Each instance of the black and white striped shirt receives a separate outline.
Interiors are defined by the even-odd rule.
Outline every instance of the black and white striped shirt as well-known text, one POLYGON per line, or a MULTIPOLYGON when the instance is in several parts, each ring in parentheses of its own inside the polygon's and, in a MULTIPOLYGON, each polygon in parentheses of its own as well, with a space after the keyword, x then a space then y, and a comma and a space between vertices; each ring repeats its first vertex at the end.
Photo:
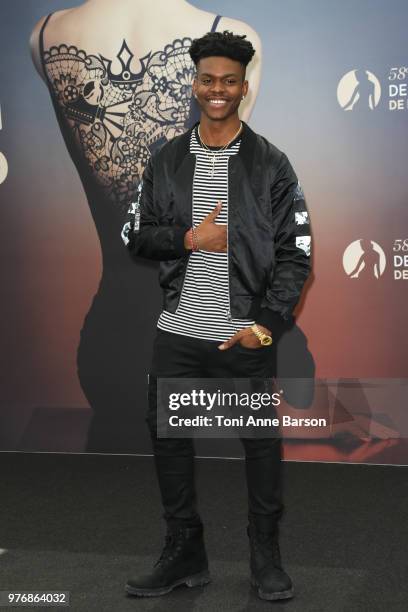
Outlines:
MULTIPOLYGON (((179 304, 175 314, 164 310, 160 315, 157 326, 161 329, 169 332, 206 340, 225 341, 240 329, 252 325, 255 321, 246 319, 230 319, 230 306, 228 260, 228 253, 222 253, 201 250, 191 252, 186 272, 179 304)), ((224 151, 213 148, 216 157, 213 177, 211 177, 212 163, 212 155, 201 146, 196 128, 191 133, 190 151, 196 155, 196 162, 193 183, 193 199, 192 203, 193 225, 197 226, 215 207, 218 201, 222 201, 222 208, 215 222, 227 225, 228 215, 228 161, 230 156, 238 153, 240 144, 239 135, 224 151)))

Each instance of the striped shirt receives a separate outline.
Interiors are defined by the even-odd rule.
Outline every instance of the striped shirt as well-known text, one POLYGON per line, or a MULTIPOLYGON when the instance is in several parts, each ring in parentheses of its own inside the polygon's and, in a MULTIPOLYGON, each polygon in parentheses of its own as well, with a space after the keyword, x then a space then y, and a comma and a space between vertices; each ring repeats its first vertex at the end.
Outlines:
MULTIPOLYGON (((222 253, 200 250, 190 252, 179 304, 175 313, 164 311, 160 315, 157 326, 161 329, 173 333, 208 340, 225 341, 242 328, 252 325, 255 321, 246 319, 232 319, 230 313, 229 275, 228 266, 228 253, 222 253)), ((193 183, 192 211, 193 225, 197 226, 215 207, 218 201, 222 201, 222 209, 214 222, 227 225, 228 217, 228 161, 230 156, 238 153, 240 144, 239 136, 224 150, 213 149, 215 153, 214 176, 211 178, 212 166, 212 155, 201 146, 196 128, 192 131, 190 143, 190 152, 195 154, 196 162, 193 183)))

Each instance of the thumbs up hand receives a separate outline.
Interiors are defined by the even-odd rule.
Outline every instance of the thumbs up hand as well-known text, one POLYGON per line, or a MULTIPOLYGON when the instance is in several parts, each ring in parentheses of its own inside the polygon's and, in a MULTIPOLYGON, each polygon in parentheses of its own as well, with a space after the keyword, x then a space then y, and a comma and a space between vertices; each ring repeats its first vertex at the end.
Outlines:
POLYGON ((219 201, 216 206, 203 220, 195 229, 199 249, 214 252, 227 252, 227 226, 225 225, 216 224, 215 222, 222 208, 222 202, 219 201))

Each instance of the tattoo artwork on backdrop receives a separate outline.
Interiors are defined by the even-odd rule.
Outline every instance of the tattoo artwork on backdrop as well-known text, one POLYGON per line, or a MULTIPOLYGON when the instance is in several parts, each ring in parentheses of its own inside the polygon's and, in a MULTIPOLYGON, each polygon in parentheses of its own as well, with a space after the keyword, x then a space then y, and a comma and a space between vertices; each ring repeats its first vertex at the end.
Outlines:
POLYGON ((62 44, 44 51, 44 63, 50 87, 94 178, 102 188, 110 201, 126 209, 135 197, 143 171, 150 156, 157 147, 188 129, 193 81, 195 69, 188 52, 192 38, 175 39, 161 51, 148 53, 139 60, 142 69, 137 73, 132 72, 131 65, 134 57, 125 40, 117 56, 122 69, 117 73, 112 71, 112 61, 100 55, 90 55, 74 46, 62 44))

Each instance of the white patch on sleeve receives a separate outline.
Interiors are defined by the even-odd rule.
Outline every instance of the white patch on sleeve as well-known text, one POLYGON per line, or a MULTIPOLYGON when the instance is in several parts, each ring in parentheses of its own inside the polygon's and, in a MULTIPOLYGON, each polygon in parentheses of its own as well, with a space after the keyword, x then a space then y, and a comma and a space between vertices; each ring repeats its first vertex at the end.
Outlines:
POLYGON ((299 181, 298 180, 294 195, 294 199, 295 201, 298 200, 305 199, 303 190, 299 181))
POLYGON ((127 212, 129 214, 134 215, 136 211, 136 203, 134 202, 132 202, 127 212))
POLYGON ((143 184, 143 180, 141 180, 138 186, 137 191, 137 198, 136 202, 131 202, 126 214, 134 217, 134 222, 128 222, 123 226, 121 234, 122 239, 125 245, 128 245, 130 241, 128 237, 133 225, 133 232, 138 232, 140 228, 140 218, 141 214, 140 209, 140 202, 143 184))
POLYGON ((134 209, 135 220, 134 223, 134 230, 135 232, 139 231, 140 227, 140 203, 138 202, 134 203, 133 203, 135 208, 134 209))
POLYGON ((121 236, 124 243, 126 246, 129 242, 129 240, 128 235, 130 231, 131 227, 131 223, 129 222, 127 222, 123 227, 122 229, 121 236))
POLYGON ((299 225, 308 224, 309 222, 308 212, 307 211, 303 211, 301 212, 295 212, 295 221, 296 225, 299 225))
POLYGON ((296 247, 303 250, 306 254, 308 256, 310 256, 311 248, 311 237, 310 235, 308 236, 297 236, 296 239, 296 247))
POLYGON ((142 191, 143 184, 143 180, 141 180, 138 186, 137 193, 138 193, 137 197, 137 201, 131 204, 132 208, 132 215, 133 213, 135 217, 134 226, 134 232, 138 232, 140 228, 140 218, 141 214, 140 207, 140 202, 142 191))

